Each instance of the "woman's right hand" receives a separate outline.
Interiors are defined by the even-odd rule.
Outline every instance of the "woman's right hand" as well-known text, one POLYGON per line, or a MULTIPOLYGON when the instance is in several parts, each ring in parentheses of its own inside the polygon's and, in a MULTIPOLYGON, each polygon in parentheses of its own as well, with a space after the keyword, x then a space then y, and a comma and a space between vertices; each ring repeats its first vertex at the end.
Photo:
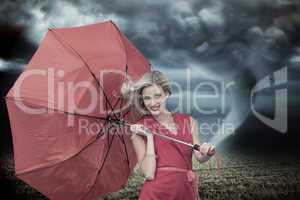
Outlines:
POLYGON ((144 125, 138 124, 132 124, 134 125, 130 125, 130 130, 133 134, 137 134, 147 136, 151 136, 153 135, 150 130, 143 126, 144 125))

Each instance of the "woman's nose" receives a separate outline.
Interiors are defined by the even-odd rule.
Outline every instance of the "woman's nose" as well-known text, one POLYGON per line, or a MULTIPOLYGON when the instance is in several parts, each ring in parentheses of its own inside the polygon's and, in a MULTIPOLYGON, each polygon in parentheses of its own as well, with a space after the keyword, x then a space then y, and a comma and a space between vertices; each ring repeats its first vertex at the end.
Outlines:
POLYGON ((157 99, 156 101, 153 97, 153 99, 151 99, 150 105, 153 106, 157 104, 157 99))

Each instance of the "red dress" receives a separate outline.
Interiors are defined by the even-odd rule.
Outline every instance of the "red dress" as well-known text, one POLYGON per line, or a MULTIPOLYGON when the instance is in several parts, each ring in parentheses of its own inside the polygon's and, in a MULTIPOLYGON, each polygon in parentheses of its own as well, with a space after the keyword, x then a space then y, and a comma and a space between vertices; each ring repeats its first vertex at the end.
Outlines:
MULTIPOLYGON (((158 157, 156 159, 156 172, 154 180, 145 180, 143 187, 141 189, 139 196, 139 200, 195 200, 199 199, 198 192, 198 177, 196 173, 192 171, 192 148, 188 146, 164 139, 158 136, 154 135, 154 139, 155 151, 158 157)), ((152 131, 162 134, 167 135, 186 142, 191 143, 193 142, 190 126, 190 120, 189 115, 180 113, 172 113, 173 118, 178 132, 172 132, 156 120, 151 116, 144 116, 138 123, 142 124, 152 131)), ((145 142, 148 140, 144 137, 145 142)))

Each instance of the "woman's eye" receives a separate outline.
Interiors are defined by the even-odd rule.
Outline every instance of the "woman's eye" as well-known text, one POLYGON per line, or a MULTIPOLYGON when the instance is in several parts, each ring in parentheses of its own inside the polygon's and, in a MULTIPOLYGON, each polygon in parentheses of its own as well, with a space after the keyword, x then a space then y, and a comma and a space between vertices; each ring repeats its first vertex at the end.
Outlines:
POLYGON ((142 98, 144 99, 142 100, 149 100, 151 98, 147 96, 146 96, 142 98))
POLYGON ((161 94, 155 94, 154 96, 157 98, 161 97, 161 94))

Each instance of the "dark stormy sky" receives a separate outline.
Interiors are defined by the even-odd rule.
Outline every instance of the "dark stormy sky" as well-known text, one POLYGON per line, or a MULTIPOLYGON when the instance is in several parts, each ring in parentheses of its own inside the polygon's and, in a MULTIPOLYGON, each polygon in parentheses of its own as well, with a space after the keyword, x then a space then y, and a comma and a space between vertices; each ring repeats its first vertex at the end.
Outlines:
MULTIPOLYGON (((251 115, 250 104, 250 91, 258 81, 275 71, 284 67, 288 67, 288 81, 285 85, 289 90, 289 114, 298 113, 299 107, 300 55, 300 1, 296 0, 158 0, 113 0, 105 1, 89 0, 63 1, 55 0, 43 1, 3 0, 0 6, 0 63, 1 81, 7 81, 0 84, 6 85, 4 90, 1 94, 5 95, 7 84, 11 84, 16 72, 20 72, 30 59, 47 30, 48 27, 70 27, 110 20, 114 21, 120 29, 152 63, 153 67, 166 73, 171 80, 179 84, 184 89, 180 92, 189 96, 200 81, 209 81, 217 85, 234 82, 233 86, 229 88, 225 94, 226 104, 223 113, 219 110, 216 115, 203 115, 194 112, 192 105, 191 112, 204 122, 214 122, 216 117, 225 120, 221 123, 233 123, 236 129, 247 123, 251 115), (8 81, 9 74, 13 79, 8 81), (189 88, 186 80, 190 81, 189 88), (186 73, 191 73, 188 78, 186 73)), ((271 90, 261 95, 263 97, 256 106, 263 110, 267 110, 266 114, 272 111, 274 104, 272 100, 274 94, 271 90)), ((219 100, 203 99, 198 103, 205 107, 220 107, 219 100)), ((192 100, 184 99, 181 111, 188 112, 187 102, 192 100)), ((174 98, 169 101, 170 106, 175 106, 176 98, 176 89, 174 98)), ((209 94, 208 90, 202 93, 209 94)))

